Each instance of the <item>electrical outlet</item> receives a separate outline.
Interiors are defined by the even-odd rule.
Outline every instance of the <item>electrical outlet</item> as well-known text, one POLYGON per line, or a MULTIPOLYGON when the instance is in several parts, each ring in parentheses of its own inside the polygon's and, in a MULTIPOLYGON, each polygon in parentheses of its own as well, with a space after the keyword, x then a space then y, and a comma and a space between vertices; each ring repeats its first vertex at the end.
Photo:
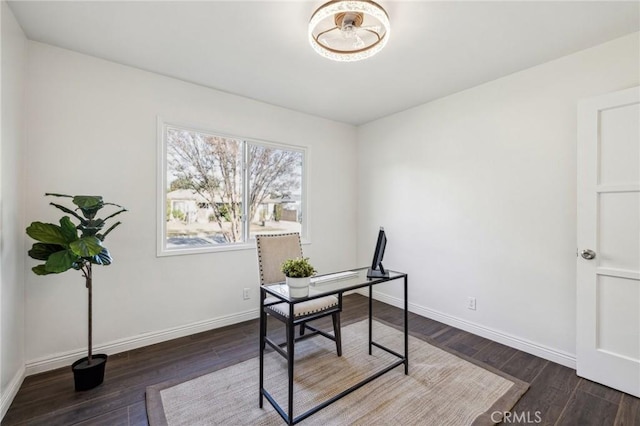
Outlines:
POLYGON ((250 299, 250 288, 244 288, 243 291, 243 299, 246 300, 250 299))
POLYGON ((476 310, 476 298, 474 297, 468 297, 468 303, 467 305, 468 309, 472 310, 476 310))

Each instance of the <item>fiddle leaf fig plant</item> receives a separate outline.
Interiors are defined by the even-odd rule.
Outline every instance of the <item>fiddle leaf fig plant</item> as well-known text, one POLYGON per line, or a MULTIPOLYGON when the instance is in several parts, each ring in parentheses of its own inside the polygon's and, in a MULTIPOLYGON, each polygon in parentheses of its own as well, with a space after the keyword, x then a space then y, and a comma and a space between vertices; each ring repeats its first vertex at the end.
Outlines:
POLYGON ((315 268, 309 263, 309 258, 300 258, 289 259, 284 262, 281 267, 282 272, 289 278, 302 278, 309 277, 313 276, 316 272, 315 268))
POLYGON ((114 229, 122 223, 119 221, 111 225, 106 231, 101 232, 108 220, 128 210, 115 203, 104 203, 102 196, 74 196, 47 192, 46 196, 69 198, 76 207, 72 209, 63 205, 51 202, 50 204, 67 214, 59 220, 59 224, 38 222, 32 222, 26 229, 26 233, 33 239, 37 241, 27 253, 31 258, 45 262, 32 268, 33 272, 38 275, 44 275, 61 273, 71 269, 80 271, 85 279, 85 285, 88 290, 88 363, 91 364, 92 352, 92 265, 110 265, 113 261, 110 252, 103 244, 105 237, 114 229), (106 206, 114 206, 116 211, 103 218, 96 217, 99 211, 106 206), (72 216, 77 222, 72 221, 72 216))

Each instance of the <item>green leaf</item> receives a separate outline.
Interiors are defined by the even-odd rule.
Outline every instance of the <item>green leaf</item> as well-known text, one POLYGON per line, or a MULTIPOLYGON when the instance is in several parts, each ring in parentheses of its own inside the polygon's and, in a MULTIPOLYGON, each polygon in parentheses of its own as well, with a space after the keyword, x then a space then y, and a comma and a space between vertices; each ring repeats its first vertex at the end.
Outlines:
POLYGON ((49 204, 65 212, 66 213, 70 214, 77 218, 81 223, 85 223, 87 219, 85 219, 74 211, 66 207, 52 202, 52 203, 49 204))
POLYGON ((38 265, 32 268, 32 271, 37 275, 46 275, 54 273, 55 272, 50 272, 46 270, 46 268, 44 264, 40 264, 42 265, 38 265))
POLYGON ((75 196, 73 199, 73 203, 79 207, 83 214, 85 218, 89 219, 93 219, 98 211, 104 207, 104 203, 101 196, 75 196))
POLYGON ((53 193, 45 193, 45 196, 65 197, 66 198, 73 198, 73 196, 65 194, 53 193))
POLYGON ((55 244, 34 243, 31 249, 28 251, 28 255, 33 258, 38 260, 42 260, 46 261, 50 255, 54 253, 59 251, 66 250, 63 246, 55 244))
POLYGON ((93 264, 97 264, 105 266, 110 265, 112 262, 112 258, 109 252, 106 247, 103 247, 102 251, 97 255, 92 258, 91 261, 93 264))
POLYGON ((54 273, 60 273, 72 268, 74 264, 78 261, 78 256, 70 250, 65 250, 54 253, 50 256, 45 264, 45 268, 47 272, 54 273))
POLYGON ((114 229, 119 225, 122 223, 119 221, 114 224, 106 231, 105 230, 104 234, 97 234, 96 236, 102 241, 104 241, 105 237, 114 229))
MULTIPOLYGON (((128 210, 124 208, 122 208, 122 209, 108 216, 101 220, 104 222, 105 222, 109 219, 124 212, 127 212, 128 210)), ((119 205, 118 207, 120 207, 119 205)))
POLYGON ((82 233, 82 237, 93 236, 97 234, 102 228, 102 224, 98 225, 100 226, 95 226, 96 221, 92 220, 90 220, 83 224, 79 225, 78 228, 81 232, 82 233))
POLYGON ((86 236, 88 237, 83 237, 71 243, 69 247, 77 256, 82 257, 92 257, 97 255, 101 252, 103 248, 100 241, 97 237, 93 236, 86 236))
POLYGON ((68 216, 65 216, 60 219, 61 231, 65 238, 68 244, 78 239, 77 231, 76 227, 73 223, 68 216))
POLYGON ((60 227, 54 224, 38 222, 32 222, 30 226, 26 230, 27 234, 32 238, 43 243, 58 244, 66 246, 67 245, 67 241, 60 227))
POLYGON ((104 205, 102 196, 73 196, 73 203, 82 209, 89 209, 98 207, 102 207, 104 205))

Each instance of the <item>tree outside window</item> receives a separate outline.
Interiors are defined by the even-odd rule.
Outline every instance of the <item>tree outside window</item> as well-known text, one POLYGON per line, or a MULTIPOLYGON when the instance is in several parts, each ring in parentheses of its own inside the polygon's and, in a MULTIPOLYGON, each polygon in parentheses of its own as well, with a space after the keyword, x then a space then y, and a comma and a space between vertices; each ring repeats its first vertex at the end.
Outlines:
POLYGON ((165 160, 166 180, 164 189, 166 208, 164 234, 164 246, 166 251, 215 247, 244 243, 259 233, 301 232, 304 150, 206 133, 170 126, 165 126, 165 160))

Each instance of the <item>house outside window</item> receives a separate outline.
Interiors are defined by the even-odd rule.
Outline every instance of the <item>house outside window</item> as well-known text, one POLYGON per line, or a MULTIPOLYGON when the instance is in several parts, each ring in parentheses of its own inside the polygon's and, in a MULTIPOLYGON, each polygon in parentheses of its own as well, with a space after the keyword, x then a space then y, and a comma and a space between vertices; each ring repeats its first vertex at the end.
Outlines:
POLYGON ((158 237, 158 255, 186 254, 253 247, 253 240, 256 234, 298 232, 304 236, 306 232, 304 216, 305 195, 304 186, 306 152, 305 148, 229 136, 160 122, 159 127, 162 142, 159 169, 159 185, 160 215, 158 237))

